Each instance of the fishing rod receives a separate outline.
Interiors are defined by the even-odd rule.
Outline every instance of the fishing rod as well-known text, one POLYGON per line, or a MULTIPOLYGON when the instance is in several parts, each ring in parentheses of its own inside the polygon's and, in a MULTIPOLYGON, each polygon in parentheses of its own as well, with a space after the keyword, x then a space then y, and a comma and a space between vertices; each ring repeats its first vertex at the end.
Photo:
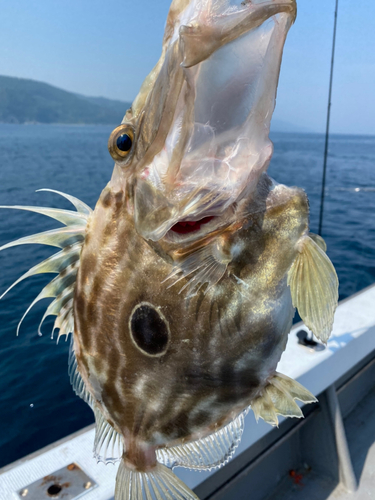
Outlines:
POLYGON ((327 165, 329 142, 330 124, 331 106, 331 102, 333 82, 334 61, 335 57, 336 38, 337 26, 338 10, 338 6, 339 0, 336 0, 335 12, 334 19, 334 28, 332 50, 331 65, 330 76, 329 93, 327 113, 325 144, 322 185, 321 200, 320 208, 319 227, 318 233, 321 237, 322 233, 323 219, 324 209, 325 193, 326 181, 327 165))

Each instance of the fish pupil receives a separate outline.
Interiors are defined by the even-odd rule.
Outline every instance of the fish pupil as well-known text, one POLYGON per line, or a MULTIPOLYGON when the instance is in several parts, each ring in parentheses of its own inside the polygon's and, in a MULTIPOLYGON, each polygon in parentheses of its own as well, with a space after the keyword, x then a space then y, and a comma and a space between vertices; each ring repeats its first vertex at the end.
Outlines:
POLYGON ((127 152, 131 149, 132 145, 132 140, 128 134, 121 134, 117 139, 116 144, 118 149, 123 152, 127 152))

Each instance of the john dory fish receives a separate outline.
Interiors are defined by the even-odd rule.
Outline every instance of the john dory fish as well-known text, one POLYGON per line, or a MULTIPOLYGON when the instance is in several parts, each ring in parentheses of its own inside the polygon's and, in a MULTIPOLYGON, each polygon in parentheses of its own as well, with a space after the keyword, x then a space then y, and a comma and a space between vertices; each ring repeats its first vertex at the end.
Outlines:
POLYGON ((173 0, 167 21, 161 58, 144 83, 131 108, 109 139, 109 150, 116 163, 111 180, 102 193, 94 211, 75 198, 61 193, 72 202, 77 211, 32 207, 9 207, 39 212, 62 222, 66 227, 20 239, 1 248, 36 242, 62 249, 17 280, 48 271, 57 274, 34 301, 54 297, 43 318, 55 314, 59 336, 73 333, 69 366, 73 389, 92 407, 96 418, 95 456, 102 462, 121 460, 116 483, 115 499, 189 499, 198 498, 170 470, 176 466, 204 469, 222 466, 232 455, 242 436, 244 417, 249 410, 274 426, 280 416, 302 417, 296 399, 308 404, 316 399, 299 384, 275 371, 286 344, 296 306, 307 326, 325 343, 330 335, 338 296, 338 281, 322 239, 309 233, 309 205, 304 191, 277 184, 265 174, 274 149, 268 137, 285 37, 296 16, 295 0, 244 1, 235 5, 228 0, 173 0))

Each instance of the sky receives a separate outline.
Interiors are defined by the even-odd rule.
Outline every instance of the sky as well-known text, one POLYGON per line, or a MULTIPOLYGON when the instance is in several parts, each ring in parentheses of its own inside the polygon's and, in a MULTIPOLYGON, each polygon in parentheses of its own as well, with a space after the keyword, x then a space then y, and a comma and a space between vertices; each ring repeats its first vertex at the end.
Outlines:
MULTIPOLYGON (((132 101, 145 77, 159 58, 163 31, 170 0, 1 0, 0 5, 0 74, 43 81, 70 91, 92 96, 99 96, 126 101, 132 101)), ((314 132, 322 132, 325 128, 332 41, 335 0, 300 0, 298 4, 298 17, 288 36, 282 65, 275 118, 303 127, 314 132)), ((338 133, 375 134, 375 0, 340 0, 332 107, 331 130, 338 133)))

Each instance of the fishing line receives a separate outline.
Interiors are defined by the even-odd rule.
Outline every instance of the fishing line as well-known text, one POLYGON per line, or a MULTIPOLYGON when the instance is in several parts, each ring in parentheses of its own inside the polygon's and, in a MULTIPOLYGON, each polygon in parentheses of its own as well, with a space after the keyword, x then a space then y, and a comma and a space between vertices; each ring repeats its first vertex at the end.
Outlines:
POLYGON ((322 235, 323 218, 324 210, 325 192, 326 180, 327 164, 329 141, 330 124, 331 104, 332 91, 333 81, 334 61, 335 57, 336 37, 337 28, 338 6, 338 0, 336 0, 335 12, 334 21, 334 28, 332 50, 331 66, 330 75, 329 93, 327 115, 325 146, 324 156, 323 173, 322 183, 321 202, 320 207, 319 228, 318 233, 321 237, 322 235))

